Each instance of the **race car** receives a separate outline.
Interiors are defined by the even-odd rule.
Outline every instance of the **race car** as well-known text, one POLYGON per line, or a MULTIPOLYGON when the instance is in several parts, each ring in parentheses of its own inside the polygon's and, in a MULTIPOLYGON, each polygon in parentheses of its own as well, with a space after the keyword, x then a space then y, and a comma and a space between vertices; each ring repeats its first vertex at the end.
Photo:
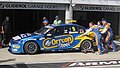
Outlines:
POLYGON ((14 37, 13 36, 9 43, 9 48, 8 50, 12 53, 22 53, 33 54, 44 51, 62 51, 73 50, 77 50, 82 51, 80 50, 90 49, 94 46, 92 41, 94 37, 93 37, 92 33, 88 33, 90 34, 86 36, 79 36, 84 33, 86 29, 83 27, 76 24, 60 24, 62 25, 54 26, 55 25, 46 26, 42 28, 41 29, 36 31, 33 33, 27 33, 18 35, 14 37))

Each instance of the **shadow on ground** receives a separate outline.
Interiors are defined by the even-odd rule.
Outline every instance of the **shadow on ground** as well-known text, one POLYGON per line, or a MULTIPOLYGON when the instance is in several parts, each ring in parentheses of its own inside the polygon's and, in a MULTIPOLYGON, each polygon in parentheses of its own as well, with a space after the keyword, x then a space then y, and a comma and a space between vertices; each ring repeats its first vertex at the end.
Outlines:
POLYGON ((17 60, 14 58, 13 59, 1 60, 0 59, 0 63, 12 61, 13 61, 17 60))
POLYGON ((117 51, 119 51, 120 49, 120 45, 116 45, 117 51))

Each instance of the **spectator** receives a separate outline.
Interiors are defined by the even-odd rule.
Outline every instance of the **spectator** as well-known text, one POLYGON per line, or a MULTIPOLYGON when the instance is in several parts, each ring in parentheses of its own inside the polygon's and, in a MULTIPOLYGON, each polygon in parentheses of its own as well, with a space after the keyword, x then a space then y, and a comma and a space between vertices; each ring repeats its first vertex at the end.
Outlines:
POLYGON ((2 24, 2 32, 0 33, 3 33, 3 45, 8 44, 10 39, 11 29, 10 22, 9 21, 9 17, 6 17, 2 24))

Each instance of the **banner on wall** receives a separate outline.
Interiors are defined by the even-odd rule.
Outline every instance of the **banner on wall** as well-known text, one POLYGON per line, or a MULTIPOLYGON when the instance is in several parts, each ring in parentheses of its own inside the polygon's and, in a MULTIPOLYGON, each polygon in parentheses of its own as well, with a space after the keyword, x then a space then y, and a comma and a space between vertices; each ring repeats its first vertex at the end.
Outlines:
POLYGON ((42 4, 28 3, 0 3, 0 9, 36 9, 49 10, 65 10, 65 5, 61 4, 42 4))
POLYGON ((81 11, 99 11, 112 12, 120 12, 120 6, 104 6, 92 5, 76 5, 74 8, 74 10, 81 11))

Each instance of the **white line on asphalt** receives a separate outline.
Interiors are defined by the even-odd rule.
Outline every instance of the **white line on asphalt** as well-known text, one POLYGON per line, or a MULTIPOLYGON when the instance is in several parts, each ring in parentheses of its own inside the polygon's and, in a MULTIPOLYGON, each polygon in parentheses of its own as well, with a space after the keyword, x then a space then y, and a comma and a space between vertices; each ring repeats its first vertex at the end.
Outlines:
POLYGON ((105 61, 116 60, 120 60, 120 59, 109 59, 107 60, 85 60, 75 61, 77 60, 71 61, 66 60, 62 61, 52 62, 34 62, 24 63, 27 64, 33 64, 46 63, 64 63, 69 62, 67 63, 72 62, 87 62, 100 61, 105 61))
POLYGON ((99 68, 97 67, 101 68, 106 67, 104 68, 114 67, 118 67, 119 66, 120 68, 120 65, 105 65, 103 66, 92 66, 80 67, 64 67, 67 68, 99 68))

